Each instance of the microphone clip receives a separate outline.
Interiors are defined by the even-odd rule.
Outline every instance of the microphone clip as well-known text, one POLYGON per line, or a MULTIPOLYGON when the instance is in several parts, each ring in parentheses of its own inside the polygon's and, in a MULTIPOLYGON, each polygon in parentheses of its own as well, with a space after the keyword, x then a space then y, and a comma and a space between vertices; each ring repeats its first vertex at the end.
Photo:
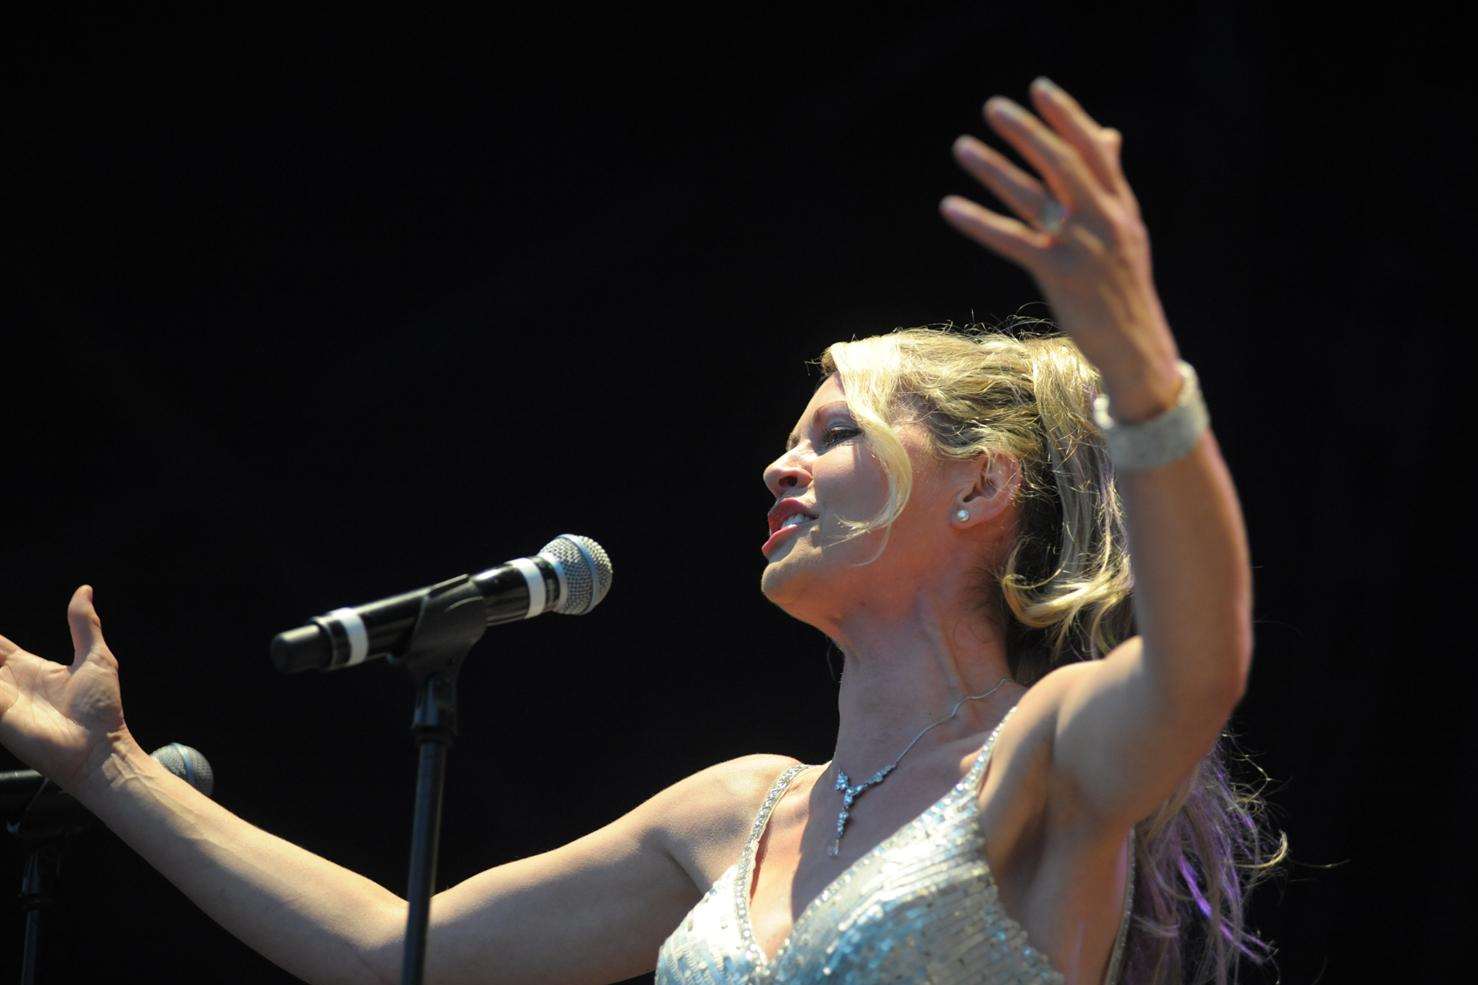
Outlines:
POLYGON ((470 575, 461 575, 432 586, 425 594, 405 653, 387 657, 389 664, 405 667, 417 686, 418 698, 411 728, 419 743, 430 737, 448 744, 458 729, 456 679, 466 655, 487 629, 483 606, 484 596, 470 575))

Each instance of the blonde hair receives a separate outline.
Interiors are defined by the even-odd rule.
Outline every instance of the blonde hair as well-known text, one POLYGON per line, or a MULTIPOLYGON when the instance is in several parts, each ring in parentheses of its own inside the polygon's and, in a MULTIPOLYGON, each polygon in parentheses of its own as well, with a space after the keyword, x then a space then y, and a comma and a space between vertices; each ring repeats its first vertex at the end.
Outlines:
MULTIPOLYGON (((838 374, 850 411, 887 476, 888 500, 874 517, 844 522, 850 537, 889 528, 908 502, 913 480, 911 461, 895 427, 905 421, 923 424, 935 459, 971 459, 983 454, 1011 456, 1020 466, 1016 539, 1003 559, 981 569, 981 609, 1003 627, 1011 676, 1028 687, 1064 663, 1098 658, 1134 634, 1133 581, 1121 504, 1102 437, 1088 414, 1100 377, 1072 341, 1043 319, 1017 317, 1000 326, 916 327, 829 346, 817 361, 824 375, 838 374)), ((1286 834, 1270 845, 1260 822, 1267 806, 1256 789, 1235 782, 1228 773, 1226 747, 1236 743, 1227 730, 1147 824, 1136 825, 1136 891, 1123 980, 1138 985, 1181 983, 1193 943, 1200 941, 1191 983, 1234 982, 1239 954, 1262 964, 1274 949, 1244 928, 1244 903, 1251 889, 1288 855, 1286 834)))

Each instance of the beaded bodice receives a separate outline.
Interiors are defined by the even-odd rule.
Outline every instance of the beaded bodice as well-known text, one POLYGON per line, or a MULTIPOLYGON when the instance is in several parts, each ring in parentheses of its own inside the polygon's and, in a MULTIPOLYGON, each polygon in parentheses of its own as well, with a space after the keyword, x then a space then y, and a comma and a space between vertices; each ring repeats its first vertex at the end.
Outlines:
MULTIPOLYGON (((718 879, 663 944, 658 954, 656 985, 774 985, 819 982, 871 985, 878 982, 997 985, 1059 985, 1066 981, 1044 954, 1028 944, 1025 930, 1002 909, 994 877, 986 863, 979 823, 978 789, 995 741, 1012 709, 990 735, 966 776, 936 803, 858 859, 806 906, 772 959, 767 959, 756 942, 747 907, 756 849, 772 808, 805 764, 789 767, 774 782, 756 817, 741 855, 718 879)), ((1132 905, 1133 855, 1122 917, 1109 964, 1106 985, 1117 982, 1132 905)))

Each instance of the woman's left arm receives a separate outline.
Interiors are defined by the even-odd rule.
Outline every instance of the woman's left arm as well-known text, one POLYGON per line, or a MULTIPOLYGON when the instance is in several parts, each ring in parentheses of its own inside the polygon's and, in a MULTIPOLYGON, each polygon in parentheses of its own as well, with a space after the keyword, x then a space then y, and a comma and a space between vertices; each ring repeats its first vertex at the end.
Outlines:
MULTIPOLYGON (((1187 455, 1152 469, 1117 473, 1116 480, 1126 514, 1139 634, 1099 660, 1060 668, 1041 682, 1058 695, 1053 758, 1053 776, 1097 821, 1124 826, 1150 815, 1209 750, 1245 690, 1252 654, 1252 582, 1246 533, 1233 481, 1209 429, 1187 455)), ((1099 126, 1065 91, 1040 78, 1030 89, 1040 119, 1000 96, 986 102, 985 117, 1043 177, 1038 180, 977 139, 962 136, 953 147, 959 163, 1022 218, 999 215, 955 195, 943 199, 940 212, 958 231, 1028 270, 1046 298, 1058 323, 1099 371, 1111 416, 1124 425, 1144 421, 1174 406, 1182 381, 1176 367, 1179 353, 1154 287, 1148 235, 1120 164, 1119 131, 1099 126)))

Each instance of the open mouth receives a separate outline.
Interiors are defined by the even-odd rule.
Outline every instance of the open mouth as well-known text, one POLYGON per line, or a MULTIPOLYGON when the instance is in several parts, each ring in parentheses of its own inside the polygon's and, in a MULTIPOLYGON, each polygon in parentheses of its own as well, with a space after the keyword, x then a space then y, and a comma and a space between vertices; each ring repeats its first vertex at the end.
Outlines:
POLYGON ((761 549, 763 554, 768 554, 779 543, 798 530, 814 523, 817 518, 804 514, 795 514, 777 528, 765 542, 761 549))

